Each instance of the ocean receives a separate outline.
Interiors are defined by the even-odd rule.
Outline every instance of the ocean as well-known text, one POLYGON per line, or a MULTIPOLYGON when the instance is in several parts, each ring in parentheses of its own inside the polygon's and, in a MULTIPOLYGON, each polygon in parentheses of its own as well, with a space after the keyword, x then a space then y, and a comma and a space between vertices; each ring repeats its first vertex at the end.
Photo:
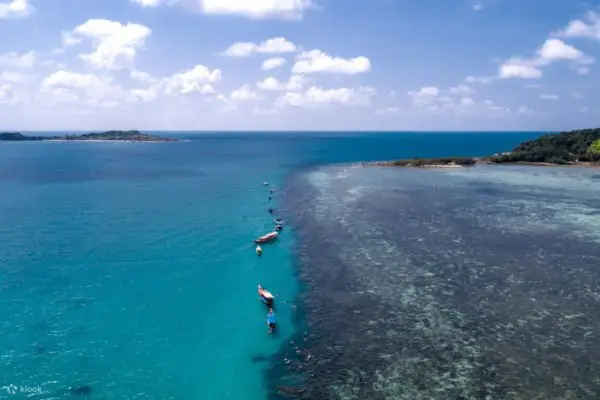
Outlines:
MULTIPOLYGON (((80 395, 90 399, 256 399, 300 395, 306 398, 405 398, 432 398, 429 389, 473 397, 472 384, 495 381, 494 395, 523 384, 516 375, 500 372, 501 382, 480 372, 500 358, 491 356, 493 326, 511 323, 522 328, 520 335, 532 334, 514 314, 526 320, 530 310, 501 307, 507 295, 524 297, 528 292, 506 287, 507 277, 522 278, 521 260, 539 264, 530 254, 544 254, 548 263, 574 267, 570 283, 564 283, 555 268, 542 274, 577 298, 576 287, 593 278, 590 265, 599 259, 593 244, 594 226, 588 227, 584 219, 598 207, 596 191, 589 198, 590 182, 597 182, 598 174, 570 177, 576 169, 544 178, 544 168, 513 170, 426 171, 347 167, 346 163, 409 157, 474 156, 506 151, 540 133, 306 133, 167 133, 187 141, 171 143, 130 143, 40 142, 0 143, 0 356, 0 386, 18 388, 12 398, 62 399, 80 395), (257 257, 251 240, 273 229, 269 206, 287 222, 280 238, 257 257), (279 329, 270 337, 264 322, 267 310, 257 297, 256 285, 260 283, 275 294, 279 329), (459 371, 444 371, 440 359, 414 367, 417 359, 446 350, 446 358, 462 366, 459 371), (484 302, 498 311, 478 334, 470 334, 476 313, 484 313, 484 302), (565 197, 565 187, 580 194, 581 201, 552 202, 552 189, 565 197), (568 241, 563 233, 573 217, 579 227, 568 241), (484 291, 496 278, 503 282, 502 292, 484 291), (441 256, 447 264, 465 267, 439 273, 441 256), (454 279, 466 284, 450 288, 440 284, 454 279), (492 267, 493 260, 501 260, 504 273, 492 267), (470 343, 470 358, 464 356, 464 343, 470 343), (535 187, 542 181, 559 187, 535 187), (407 385, 390 387, 392 381, 403 381, 407 385), (275 188, 272 202, 268 199, 270 187, 275 188), (544 197, 546 208, 535 202, 544 197), (465 282, 479 288, 474 293, 465 282), (449 372, 457 383, 443 376, 449 372)), ((514 337, 503 331, 514 357, 525 348, 514 337)), ((569 302, 571 315, 584 314, 584 297, 569 302)), ((568 358, 567 339, 552 342, 563 349, 557 357, 568 358)), ((539 308, 554 298, 549 293, 539 295, 539 308)), ((547 376, 537 376, 540 390, 547 376)), ((587 387, 595 390, 590 377, 587 387)))

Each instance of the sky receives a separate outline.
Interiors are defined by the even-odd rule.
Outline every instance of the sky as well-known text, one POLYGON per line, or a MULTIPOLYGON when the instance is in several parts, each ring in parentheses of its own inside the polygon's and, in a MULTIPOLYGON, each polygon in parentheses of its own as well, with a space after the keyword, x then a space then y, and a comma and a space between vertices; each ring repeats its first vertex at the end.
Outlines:
POLYGON ((116 129, 169 130, 560 130, 600 126, 600 0, 118 0, 0 0, 0 130, 93 130, 116 129))

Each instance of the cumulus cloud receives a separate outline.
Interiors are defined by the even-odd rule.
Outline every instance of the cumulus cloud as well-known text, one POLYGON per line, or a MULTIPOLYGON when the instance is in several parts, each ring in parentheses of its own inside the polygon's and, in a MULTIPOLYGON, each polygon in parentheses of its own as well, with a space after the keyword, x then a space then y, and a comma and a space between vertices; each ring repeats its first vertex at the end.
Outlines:
POLYGON ((288 106, 299 107, 313 107, 336 104, 341 105, 369 105, 371 98, 375 93, 374 89, 369 87, 349 88, 325 89, 321 87, 313 86, 304 92, 288 92, 278 98, 275 103, 277 108, 290 107, 288 106))
POLYGON ((574 47, 567 44, 561 40, 556 38, 550 38, 545 41, 544 44, 537 49, 535 57, 530 59, 516 58, 512 58, 501 64, 498 70, 498 77, 501 79, 518 78, 525 79, 537 79, 543 76, 542 68, 559 61, 566 61, 571 63, 579 73, 587 73, 587 65, 593 64, 595 60, 574 47))
POLYGON ((370 61, 367 57, 361 56, 347 59, 339 57, 333 57, 317 49, 315 50, 304 52, 298 55, 298 60, 292 68, 292 72, 296 74, 327 73, 350 74, 350 75, 368 72, 372 69, 370 61))
POLYGON ((295 52, 297 49, 295 44, 282 37, 275 37, 258 44, 251 42, 238 42, 232 45, 221 54, 231 57, 247 57, 255 53, 263 53, 270 54, 295 52))
POLYGON ((129 0, 133 3, 134 3, 143 7, 154 8, 159 6, 160 5, 167 3, 165 0, 129 0))
POLYGON ((283 58, 279 57, 275 58, 271 58, 266 60, 262 63, 261 68, 263 70, 271 70, 277 68, 286 64, 287 60, 283 58))
POLYGON ((116 21, 101 19, 91 19, 83 24, 78 26, 71 32, 63 33, 63 45, 76 45, 86 40, 90 42, 94 48, 93 52, 80 55, 80 58, 87 62, 93 67, 101 69, 119 69, 127 67, 131 67, 138 50, 142 48, 152 31, 147 27, 143 25, 132 23, 123 24, 116 21))
POLYGON ((0 55, 0 66, 6 68, 29 69, 33 67, 36 62, 38 57, 36 51, 29 51, 29 52, 21 54, 14 52, 9 53, 4 55, 0 55))
POLYGON ((439 87, 431 86, 423 87, 417 91, 409 91, 408 96, 412 98, 415 103, 429 103, 437 97, 440 93, 439 87))
POLYGON ((287 82, 279 82, 276 78, 272 77, 268 77, 261 81, 257 83, 257 87, 261 90, 266 91, 297 91, 302 89, 304 84, 305 79, 301 76, 297 75, 292 75, 287 82))
POLYGON ((576 19, 569 22, 566 28, 556 33, 557 36, 568 37, 575 37, 590 38, 600 40, 600 13, 591 11, 585 15, 584 19, 576 19))
POLYGON ((461 84, 456 86, 449 88, 449 93, 457 95, 463 95, 468 96, 473 95, 476 91, 468 85, 461 84))
POLYGON ((0 2, 0 19, 17 18, 23 18, 28 16, 32 14, 34 10, 33 6, 30 4, 29 0, 13 0, 7 1, 0 2))
POLYGON ((164 85, 167 93, 171 95, 176 94, 189 94, 195 92, 203 94, 211 94, 215 93, 212 84, 220 80, 222 76, 220 69, 215 69, 211 70, 207 67, 203 65, 197 65, 193 68, 173 75, 163 80, 164 85))
POLYGON ((229 15, 240 16, 255 19, 277 18, 282 19, 301 19, 304 15, 306 11, 314 6, 313 0, 200 0, 203 12, 207 14, 220 15, 229 15))
POLYGON ((233 91, 230 96, 230 99, 234 100, 243 101, 254 101, 263 99, 259 94, 251 89, 250 85, 245 85, 233 91))
POLYGON ((517 78, 528 79, 534 79, 541 78, 543 74, 541 70, 534 63, 530 61, 517 58, 511 58, 499 66, 498 73, 498 77, 501 79, 517 78))

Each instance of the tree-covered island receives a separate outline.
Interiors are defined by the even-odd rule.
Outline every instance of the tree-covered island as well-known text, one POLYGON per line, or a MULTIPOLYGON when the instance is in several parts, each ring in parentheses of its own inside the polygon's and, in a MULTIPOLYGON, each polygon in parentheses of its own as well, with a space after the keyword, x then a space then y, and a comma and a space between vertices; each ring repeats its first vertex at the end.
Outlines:
POLYGON ((139 142, 170 142, 177 141, 177 139, 160 137, 142 133, 136 130, 132 130, 128 131, 109 131, 93 133, 50 136, 29 136, 16 132, 8 132, 0 133, 0 141, 87 141, 116 141, 139 142))
POLYGON ((415 167, 458 167, 482 164, 527 163, 541 165, 589 165, 600 166, 600 128, 571 131, 545 135, 538 138, 521 143, 511 151, 486 157, 454 157, 432 158, 417 158, 371 163, 371 165, 386 166, 415 167))

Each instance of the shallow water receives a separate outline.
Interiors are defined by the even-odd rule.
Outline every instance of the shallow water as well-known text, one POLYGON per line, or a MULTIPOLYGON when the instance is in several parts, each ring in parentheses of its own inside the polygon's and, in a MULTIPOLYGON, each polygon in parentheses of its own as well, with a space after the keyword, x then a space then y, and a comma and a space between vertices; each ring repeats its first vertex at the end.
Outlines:
POLYGON ((312 399, 594 399, 600 397, 600 337, 596 331, 600 321, 600 253, 599 238, 600 190, 594 169, 481 166, 467 169, 425 170, 390 168, 351 168, 335 166, 300 173, 291 178, 285 201, 298 235, 298 254, 302 281, 310 294, 302 303, 308 315, 309 334, 290 373, 271 372, 273 385, 303 371, 303 396, 312 399))

